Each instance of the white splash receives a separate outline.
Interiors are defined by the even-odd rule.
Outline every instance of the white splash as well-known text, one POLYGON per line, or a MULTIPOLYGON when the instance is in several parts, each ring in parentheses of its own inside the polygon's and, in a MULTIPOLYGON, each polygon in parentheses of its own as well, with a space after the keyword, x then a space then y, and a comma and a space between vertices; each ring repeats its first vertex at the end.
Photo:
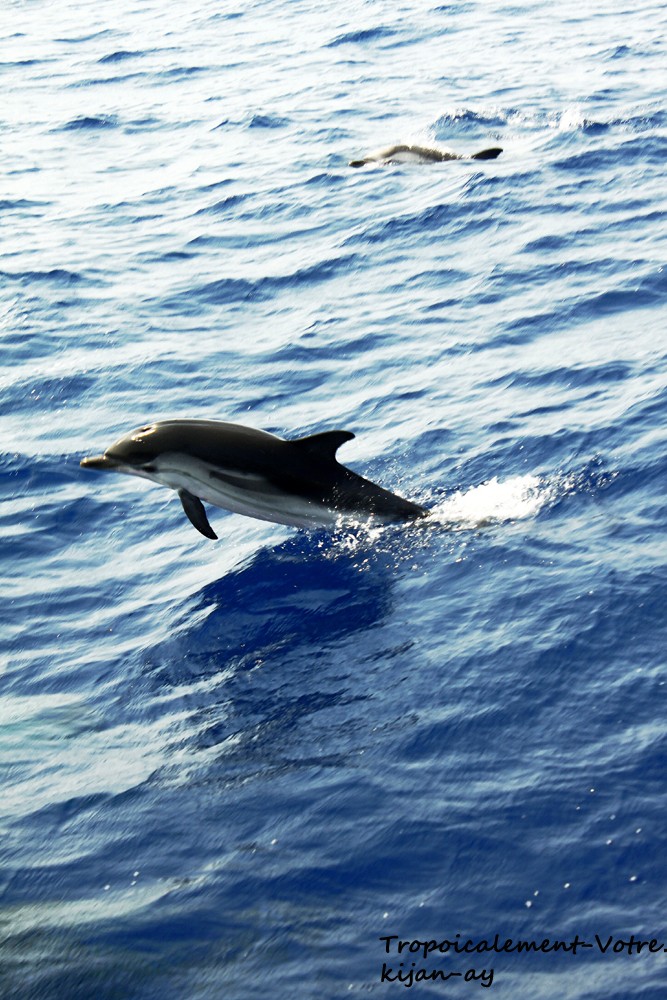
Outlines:
POLYGON ((470 528, 495 523, 518 520, 534 516, 549 498, 549 491, 542 483, 538 477, 533 475, 522 475, 501 482, 496 478, 478 486, 452 494, 433 508, 432 517, 450 526, 470 528))

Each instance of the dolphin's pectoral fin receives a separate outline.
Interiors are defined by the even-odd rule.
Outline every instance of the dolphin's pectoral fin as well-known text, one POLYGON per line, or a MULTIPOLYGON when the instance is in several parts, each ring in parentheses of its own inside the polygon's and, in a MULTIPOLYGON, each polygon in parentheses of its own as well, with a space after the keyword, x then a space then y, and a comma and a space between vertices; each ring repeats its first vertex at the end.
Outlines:
POLYGON ((200 499, 185 489, 180 489, 178 493, 180 499, 185 513, 190 521, 196 529, 206 537, 210 539, 217 540, 217 536, 210 525, 203 505, 200 499))
POLYGON ((301 449, 322 460, 335 461, 336 451, 341 445, 355 437, 354 432, 339 430, 332 430, 293 440, 289 443, 297 446, 301 449))

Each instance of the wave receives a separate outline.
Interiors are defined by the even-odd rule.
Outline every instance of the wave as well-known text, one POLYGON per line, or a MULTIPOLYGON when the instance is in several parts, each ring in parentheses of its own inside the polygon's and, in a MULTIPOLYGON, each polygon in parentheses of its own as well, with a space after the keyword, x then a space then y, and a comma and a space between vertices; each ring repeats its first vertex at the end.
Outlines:
POLYGON ((344 245, 376 244, 393 243, 399 239, 403 245, 408 236, 422 237, 424 233, 433 234, 446 227, 452 230, 451 235, 455 235, 462 230, 480 233, 496 225, 496 213, 492 209, 472 216, 468 203, 455 201, 449 201, 431 205, 400 216, 395 216, 379 223, 375 221, 366 229, 347 238, 344 245))
POLYGON ((222 278, 184 289, 175 295, 170 295, 161 301, 161 307, 170 309, 179 307, 185 303, 189 305, 195 303, 214 304, 235 303, 249 300, 262 301, 269 299, 278 291, 284 288, 316 284, 330 279, 342 271, 349 270, 356 259, 356 255, 350 255, 321 261, 288 274, 265 277, 255 280, 239 278, 222 278))
POLYGON ((289 119, 277 115, 263 114, 253 114, 250 118, 247 124, 248 128, 276 129, 284 127, 289 124, 289 119))
POLYGON ((35 282, 49 282, 61 286, 67 286, 84 283, 89 284, 95 283, 89 276, 63 268, 54 268, 44 271, 29 270, 18 272, 0 271, 0 276, 8 280, 29 284, 35 282))
POLYGON ((667 121, 667 112, 660 108, 642 113, 604 117, 591 115, 587 101, 567 105, 563 108, 547 111, 528 111, 520 107, 495 105, 476 109, 463 105, 444 112, 429 124, 429 132, 444 133, 443 138, 447 139, 452 132, 468 132, 492 131, 497 134, 509 128, 513 134, 520 135, 527 131, 555 130, 563 133, 578 132, 593 136, 614 133, 635 133, 656 132, 664 128, 667 121))
POLYGON ((238 118, 225 118, 212 128, 213 131, 230 127, 241 127, 249 129, 278 129, 286 127, 290 124, 290 119, 275 114, 263 113, 254 113, 238 118))
POLYGON ((57 127, 52 131, 92 131, 117 128, 119 125, 119 119, 114 115, 101 115, 99 116, 79 116, 70 120, 62 125, 57 127))
POLYGON ((40 200, 21 198, 16 199, 4 199, 0 200, 0 212, 17 210, 48 206, 51 202, 44 200, 40 200))
POLYGON ((155 72, 153 75, 155 79, 169 79, 167 80, 188 78, 198 74, 208 72, 211 68, 207 66, 175 66, 164 70, 155 72))
POLYGON ((392 28, 384 26, 379 27, 363 29, 348 32, 338 35, 325 45, 328 48, 334 48, 341 45, 352 44, 361 44, 380 40, 384 38, 392 37, 396 34, 396 30, 392 28))
MULTIPOLYGON (((206 206, 196 211, 194 215, 208 215, 227 214, 230 209, 241 203, 251 196, 249 192, 244 194, 230 195, 212 205, 206 206)), ((190 241, 191 244, 202 238, 199 237, 194 240, 190 241)))
POLYGON ((510 119, 518 114, 515 109, 497 110, 492 113, 486 113, 462 107, 442 115, 432 123, 432 127, 436 132, 440 130, 463 127, 465 129, 498 129, 504 127, 510 119))
POLYGON ((139 50, 130 51, 128 50, 118 50, 101 57, 98 61, 99 64, 117 63, 130 59, 143 56, 147 54, 146 52, 139 50))
POLYGON ((629 139, 612 148, 608 146, 601 149, 597 147, 575 152, 553 162, 552 167, 558 170, 576 172, 578 176, 591 171, 598 173, 602 169, 607 169, 612 165, 617 165, 626 171, 634 165, 654 164, 659 166, 664 163, 667 153, 667 138, 660 135, 651 135, 629 139))
POLYGON ((663 268, 656 268, 653 272, 638 278, 632 276, 618 282, 620 287, 612 288, 586 295, 579 293, 564 296, 557 308, 531 313, 505 322, 502 327, 505 333, 499 333, 494 339, 494 344, 517 343, 516 337, 532 337, 537 329, 549 330, 562 329, 575 324, 596 320, 603 316, 613 316, 625 312, 632 313, 641 309, 650 309, 665 303, 667 296, 667 276, 663 268))

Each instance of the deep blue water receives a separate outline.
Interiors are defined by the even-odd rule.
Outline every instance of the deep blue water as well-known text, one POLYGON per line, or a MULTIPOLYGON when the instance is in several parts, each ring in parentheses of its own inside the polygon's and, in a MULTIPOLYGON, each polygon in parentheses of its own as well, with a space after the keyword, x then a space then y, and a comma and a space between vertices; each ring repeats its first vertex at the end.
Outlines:
POLYGON ((658 3, 553 4, 366 2, 336 5, 280 0, 251 3, 6 2, 0 15, 2 174, 0 209, 2 560, 0 995, 17 1000, 185 1000, 375 996, 664 1000, 667 954, 600 951, 486 954, 387 954, 381 936, 426 941, 656 938, 667 946, 666 696, 667 508, 666 14, 658 3), (291 436, 344 427, 358 435, 339 455, 348 466, 433 509, 433 526, 304 533, 210 509, 218 543, 194 532, 173 494, 137 480, 86 473, 78 461, 148 420, 176 416, 227 419, 291 436), (437 143, 463 154, 500 144, 498 161, 349 169, 348 160, 398 140, 437 143), (396 972, 494 970, 493 982, 380 982, 384 961, 396 972))

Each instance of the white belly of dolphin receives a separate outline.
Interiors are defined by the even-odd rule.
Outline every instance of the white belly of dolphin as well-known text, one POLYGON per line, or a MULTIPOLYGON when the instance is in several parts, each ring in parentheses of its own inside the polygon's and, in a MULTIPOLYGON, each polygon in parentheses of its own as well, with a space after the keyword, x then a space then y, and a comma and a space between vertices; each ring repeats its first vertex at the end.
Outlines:
POLYGON ((138 472, 140 476, 175 490, 186 490, 194 496, 219 508, 270 522, 290 525, 298 528, 333 527, 341 517, 340 513, 319 503, 279 490, 262 476, 231 470, 217 469, 197 460, 184 456, 166 456, 161 457, 155 464, 155 472, 138 472))

